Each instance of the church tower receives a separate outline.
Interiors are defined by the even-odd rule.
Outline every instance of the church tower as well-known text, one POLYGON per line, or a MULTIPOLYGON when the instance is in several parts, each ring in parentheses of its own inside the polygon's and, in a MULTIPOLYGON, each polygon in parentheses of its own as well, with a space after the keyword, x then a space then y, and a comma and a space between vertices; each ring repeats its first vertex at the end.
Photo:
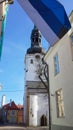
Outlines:
MULTIPOLYGON (((42 63, 42 59, 45 54, 45 52, 41 45, 41 39, 42 37, 40 32, 35 25, 31 33, 31 46, 27 51, 25 58, 25 82, 26 86, 25 84, 24 102, 24 123, 28 126, 39 126, 41 125, 43 121, 41 123, 42 117, 44 121, 45 117, 46 119, 44 126, 45 125, 49 124, 47 123, 48 117, 47 118, 48 114, 48 100, 47 91, 40 79, 39 76, 39 72, 40 74, 43 67, 42 63), (42 111, 41 109, 42 107, 42 111)), ((44 75, 42 75, 42 80, 46 82, 44 75)))
POLYGON ((38 30, 36 26, 34 26, 34 27, 31 34, 31 47, 27 50, 27 54, 34 54, 38 53, 44 55, 45 53, 46 52, 42 49, 41 44, 41 34, 39 30, 38 30))

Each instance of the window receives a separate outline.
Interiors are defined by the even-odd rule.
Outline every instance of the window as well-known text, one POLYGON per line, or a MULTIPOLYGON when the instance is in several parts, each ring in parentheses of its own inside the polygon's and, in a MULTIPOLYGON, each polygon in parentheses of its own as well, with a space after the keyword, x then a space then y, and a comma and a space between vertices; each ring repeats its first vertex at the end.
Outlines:
POLYGON ((38 38, 36 38, 36 42, 38 43, 38 38))
POLYGON ((15 112, 16 111, 12 110, 12 115, 15 115, 15 112))
POLYGON ((32 38, 32 42, 34 42, 34 38, 32 38))
POLYGON ((55 75, 56 75, 60 72, 59 65, 58 55, 57 53, 54 57, 54 65, 55 75))
POLYGON ((38 42, 41 43, 41 39, 40 38, 38 42))
POLYGON ((58 89, 60 90, 56 91, 56 95, 57 107, 57 117, 65 117, 64 106, 63 96, 63 92, 62 89, 58 89))
POLYGON ((33 64, 33 59, 32 60, 31 58, 30 63, 33 64))

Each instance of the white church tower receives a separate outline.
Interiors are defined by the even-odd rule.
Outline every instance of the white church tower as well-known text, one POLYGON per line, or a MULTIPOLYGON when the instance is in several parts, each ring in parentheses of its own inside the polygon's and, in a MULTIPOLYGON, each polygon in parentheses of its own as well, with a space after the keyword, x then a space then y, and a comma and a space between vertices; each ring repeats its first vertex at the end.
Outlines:
MULTIPOLYGON (((26 83, 25 87, 24 100, 24 121, 25 125, 30 126, 43 126, 48 125, 48 116, 49 118, 48 113, 48 100, 47 91, 44 85, 41 81, 39 77, 39 75, 43 69, 44 64, 43 66, 42 63, 42 59, 45 54, 45 52, 41 46, 41 34, 39 30, 38 30, 36 26, 35 25, 31 33, 31 46, 27 51, 27 53, 25 57, 25 66, 26 64, 25 73, 25 85, 26 83)), ((44 82, 46 82, 45 77, 46 76, 42 75, 42 78, 44 82)))

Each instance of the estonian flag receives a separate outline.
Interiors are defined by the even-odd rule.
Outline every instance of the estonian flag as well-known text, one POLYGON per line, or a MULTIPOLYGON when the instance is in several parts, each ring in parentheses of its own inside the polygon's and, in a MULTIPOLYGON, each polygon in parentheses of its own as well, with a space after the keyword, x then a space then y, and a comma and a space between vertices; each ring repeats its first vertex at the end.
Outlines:
POLYGON ((53 45, 66 34, 71 27, 70 23, 68 19, 67 15, 63 6, 58 0, 18 0, 18 1, 22 7, 26 12, 30 18, 31 18, 34 23, 38 28, 46 39, 50 44, 51 46, 53 45))

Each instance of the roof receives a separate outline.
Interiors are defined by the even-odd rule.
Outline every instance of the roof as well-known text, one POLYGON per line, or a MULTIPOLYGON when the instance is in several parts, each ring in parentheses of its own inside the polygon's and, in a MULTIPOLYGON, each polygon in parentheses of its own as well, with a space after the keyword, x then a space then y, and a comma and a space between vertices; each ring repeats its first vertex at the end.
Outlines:
POLYGON ((11 102, 3 106, 3 108, 7 109, 8 110, 18 110, 18 108, 16 104, 15 105, 14 101, 11 102))
POLYGON ((18 104, 18 106, 17 104, 18 109, 23 109, 23 105, 18 104))

